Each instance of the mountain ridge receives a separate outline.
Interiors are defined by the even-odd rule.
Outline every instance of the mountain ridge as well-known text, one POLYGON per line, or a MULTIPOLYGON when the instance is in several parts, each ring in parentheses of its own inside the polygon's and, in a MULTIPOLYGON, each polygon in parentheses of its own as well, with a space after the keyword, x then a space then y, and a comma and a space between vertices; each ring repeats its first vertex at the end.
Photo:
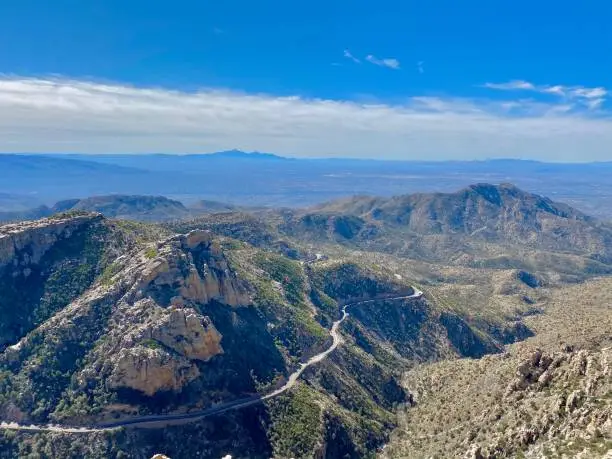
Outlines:
POLYGON ((278 215, 278 231, 289 236, 322 242, 327 241, 360 248, 401 254, 406 257, 435 261, 454 260, 458 263, 492 262, 501 255, 500 263, 510 263, 517 267, 521 263, 512 261, 506 257, 523 254, 527 248, 534 248, 544 257, 546 252, 582 257, 583 261, 602 273, 610 271, 605 266, 612 265, 612 226, 587 215, 566 204, 558 203, 537 194, 526 192, 511 184, 494 185, 482 183, 467 187, 453 193, 421 193, 389 197, 357 197, 334 201, 301 210, 290 210, 278 215))
MULTIPOLYGON (((170 444, 173 456, 192 457, 197 450, 219 455, 225 449, 253 457, 299 457, 332 448, 338 454, 365 458, 383 443, 394 425, 393 406, 410 401, 409 394, 400 388, 398 368, 426 360, 501 351, 501 345, 482 325, 469 323, 466 317, 424 298, 407 298, 413 290, 409 283, 374 265, 337 259, 311 264, 301 263, 273 250, 265 250, 197 228, 179 235, 158 226, 106 218, 97 213, 70 213, 0 227, 2 247, 0 269, 0 418, 18 423, 58 423, 72 426, 97 424, 141 415, 179 413, 270 392, 306 360, 330 347, 329 327, 341 317, 343 305, 356 302, 341 328, 343 342, 328 358, 305 371, 297 387, 264 404, 188 426, 163 427, 155 440, 140 431, 111 432, 98 442, 101 457, 122 447, 140 459, 142 450, 151 451, 170 444), (196 443, 169 441, 169 436, 184 434, 204 425, 219 439, 213 446, 202 436, 196 443), (384 319, 388 314, 399 319, 401 327, 384 319), (264 425, 267 433, 252 444, 264 425), (341 442, 334 441, 334 432, 343 432, 341 442)), ((78 451, 71 456, 60 442, 50 450, 54 456, 79 457, 78 451)), ((10 452, 15 444, 0 434, 0 444, 10 452)), ((15 437, 19 446, 31 445, 29 438, 15 437)), ((34 441, 50 438, 39 432, 34 441)), ((74 442, 72 448, 86 447, 81 442, 74 442)))
POLYGON ((504 362, 506 345, 535 337, 532 318, 546 314, 551 290, 557 288, 565 271, 593 277, 595 267, 606 269, 607 226, 570 207, 506 184, 494 185, 481 183, 450 193, 351 198, 306 209, 242 209, 158 224, 112 219, 83 209, 95 209, 123 217, 125 204, 147 217, 156 208, 183 204, 158 196, 105 196, 81 200, 60 201, 54 208, 61 212, 45 219, 0 226, 0 419, 26 424, 60 423, 67 426, 111 424, 139 417, 205 411, 211 406, 243 400, 271 392, 306 361, 330 348, 330 328, 336 326, 343 342, 326 359, 305 369, 294 388, 261 404, 182 426, 161 425, 151 435, 137 429, 84 436, 87 441, 54 442, 54 434, 41 432, 32 437, 0 434, 2 449, 63 457, 115 457, 120 450, 129 457, 145 459, 154 451, 164 450, 172 457, 193 457, 196 451, 214 457, 229 453, 242 457, 373 457, 397 423, 395 412, 401 404, 413 405, 412 386, 401 387, 401 374, 440 360, 449 362, 464 356, 487 363, 487 354, 503 354, 495 361, 504 362), (346 304, 353 304, 345 321, 338 321, 346 304), (414 286, 425 294, 407 299, 414 286), (434 255, 445 262, 426 260, 434 255))
POLYGON ((327 159, 272 158, 264 156, 237 158, 210 155, 122 154, 66 155, 6 155, 0 156, 0 167, 10 158, 21 160, 22 167, 0 168, 1 191, 17 197, 12 200, 4 200, 5 211, 22 208, 18 195, 34 197, 37 201, 34 206, 42 204, 51 206, 54 201, 98 195, 119 194, 163 195, 190 202, 201 198, 252 206, 308 206, 350 194, 362 194, 391 196, 420 191, 453 191, 470 183, 510 181, 523 188, 564 201, 590 214, 611 218, 612 170, 609 164, 536 164, 519 160, 470 162, 433 162, 327 159), (249 191, 245 192, 244 183, 249 183, 249 191))

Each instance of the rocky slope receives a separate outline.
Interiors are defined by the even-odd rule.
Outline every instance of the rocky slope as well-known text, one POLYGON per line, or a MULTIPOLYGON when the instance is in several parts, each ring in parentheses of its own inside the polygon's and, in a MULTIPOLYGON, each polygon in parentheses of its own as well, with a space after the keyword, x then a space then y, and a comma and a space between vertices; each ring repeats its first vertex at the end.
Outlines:
MULTIPOLYGON (((116 195, 90 197, 83 199, 71 199, 60 201, 51 207, 43 206, 26 210, 10 212, 0 212, 0 222, 5 222, 44 218, 61 212, 74 211, 95 212, 100 213, 107 217, 137 220, 142 221, 164 221, 191 217, 191 212, 181 202, 161 196, 116 195)), ((194 209, 194 214, 204 213, 202 209, 194 209)))
POLYGON ((608 278, 577 286, 564 288, 554 292, 541 314, 529 317, 528 323, 535 332, 534 337, 508 347, 505 353, 476 360, 463 359, 416 367, 405 375, 404 385, 414 394, 416 405, 402 414, 399 428, 385 451, 384 457, 440 457, 499 458, 503 457, 596 458, 608 457, 612 448, 612 373, 610 365, 612 361, 611 336, 612 322, 611 283, 608 278))
POLYGON ((609 273, 612 265, 612 228, 568 206, 521 190, 510 184, 495 185, 477 184, 455 193, 417 194, 387 198, 359 197, 332 202, 303 211, 286 212, 277 217, 279 231, 290 236, 322 242, 331 241, 370 250, 384 251, 408 257, 438 262, 449 262, 466 266, 514 267, 525 269, 565 269, 568 274, 583 273, 609 273))
POLYGON ((230 453, 237 457, 369 457, 386 439, 395 422, 393 408, 411 401, 410 394, 398 385, 401 369, 451 356, 476 356, 501 350, 501 343, 477 324, 468 323, 462 315, 438 305, 433 299, 388 300, 412 292, 410 284, 382 267, 338 259, 305 264, 285 256, 288 247, 272 239, 266 251, 239 240, 216 236, 191 222, 188 233, 172 235, 162 228, 130 222, 108 220, 97 214, 58 217, 0 228, 3 326, 0 353, 0 417, 7 421, 86 425, 150 414, 188 411, 271 391, 305 360, 326 348, 330 344, 329 326, 339 318, 341 305, 370 298, 375 302, 355 307, 342 329, 346 341, 328 359, 307 370, 296 388, 266 403, 183 426, 168 426, 157 431, 121 430, 104 434, 90 433, 77 440, 54 433, 1 433, 2 454, 66 457, 150 457, 154 452, 165 451, 171 457, 192 457, 196 453, 215 456, 230 453))
POLYGON ((23 336, 67 305, 90 286, 103 267, 102 262, 104 249, 109 241, 110 231, 102 222, 101 215, 87 215, 70 218, 60 218, 0 227, 0 324, 0 349, 4 349, 8 344, 14 344, 23 336))

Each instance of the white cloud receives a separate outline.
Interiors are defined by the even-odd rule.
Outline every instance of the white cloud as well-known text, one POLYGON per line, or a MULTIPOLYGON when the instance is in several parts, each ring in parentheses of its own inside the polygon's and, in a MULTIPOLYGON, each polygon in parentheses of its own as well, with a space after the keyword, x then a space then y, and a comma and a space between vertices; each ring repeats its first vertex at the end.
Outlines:
POLYGON ((612 118, 606 111, 591 112, 587 109, 567 108, 567 104, 550 104, 529 100, 475 100, 460 98, 420 97, 410 99, 400 105, 277 96, 205 89, 198 92, 189 92, 70 80, 0 78, 0 152, 89 152, 94 153, 129 152, 205 152, 235 148, 273 152, 293 156, 337 156, 412 159, 471 159, 497 157, 517 157, 561 161, 610 160, 609 146, 612 142, 612 118))
MULTIPOLYGON (((556 85, 554 86, 545 86, 539 89, 540 92, 558 95, 559 96, 565 97, 565 87, 560 85, 556 85)), ((534 90, 537 88, 533 87, 532 89, 534 90)))
POLYGON ((600 98, 598 99, 593 99, 586 102, 587 107, 592 110, 600 109, 602 106, 605 100, 604 98, 600 98))
POLYGON ((392 58, 388 58, 380 59, 375 56, 370 54, 366 56, 366 60, 374 65, 381 66, 396 70, 400 68, 400 62, 396 59, 392 58))
POLYGON ((592 110, 600 108, 603 104, 608 93, 606 89, 602 87, 591 88, 580 86, 548 85, 535 85, 529 82, 520 80, 516 80, 504 83, 487 83, 482 86, 486 88, 500 90, 522 90, 531 91, 539 93, 555 95, 563 98, 570 103, 582 105, 592 110))
POLYGON ((352 53, 348 50, 344 50, 344 57, 354 62, 355 63, 360 64, 361 62, 361 60, 352 55, 352 53))
POLYGON ((607 96, 608 92, 605 88, 601 87, 591 88, 575 87, 577 88, 569 88, 569 91, 573 93, 574 96, 580 97, 584 97, 590 99, 597 99, 607 96))
POLYGON ((514 80, 509 82, 503 83, 487 83, 482 86, 490 89, 507 90, 533 90, 535 89, 534 85, 528 82, 521 80, 514 80))

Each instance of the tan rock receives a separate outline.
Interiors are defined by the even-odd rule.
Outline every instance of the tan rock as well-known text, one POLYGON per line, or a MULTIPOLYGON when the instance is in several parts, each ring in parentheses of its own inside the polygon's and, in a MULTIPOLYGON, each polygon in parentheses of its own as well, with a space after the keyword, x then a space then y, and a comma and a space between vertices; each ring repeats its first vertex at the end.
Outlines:
POLYGON ((147 260, 137 283, 131 288, 133 301, 145 297, 149 287, 169 286, 176 291, 171 304, 182 305, 189 301, 202 304, 206 304, 213 300, 232 306, 247 305, 251 303, 251 299, 243 282, 231 271, 221 249, 211 238, 210 233, 203 231, 196 231, 188 234, 173 237, 158 246, 158 256, 151 260, 147 260))
POLYGON ((566 412, 571 412, 580 405, 583 399, 584 394, 579 390, 575 390, 577 391, 574 391, 568 396, 565 407, 566 408, 566 412))
POLYGON ((214 356, 224 353, 220 343, 222 336, 208 318, 201 315, 191 308, 173 309, 164 315, 151 331, 151 337, 189 359, 207 361, 214 356))
POLYGON ((191 250, 195 248, 202 243, 209 244, 212 242, 212 236, 209 231, 201 230, 196 230, 189 233, 185 236, 184 245, 187 248, 191 250))
POLYGON ((465 456, 466 459, 485 459, 485 457, 483 454, 481 446, 476 444, 473 444, 468 451, 465 456))
POLYGON ((115 361, 115 367, 109 381, 111 388, 130 388, 151 396, 160 391, 178 391, 188 383, 198 377, 200 373, 197 367, 186 359, 173 356, 161 349, 152 349, 142 346, 126 349, 121 349, 115 361))
POLYGON ((43 219, 36 221, 11 224, 0 227, 0 267, 10 264, 20 264, 27 267, 28 265, 38 263, 47 251, 60 240, 68 237, 84 225, 102 219, 100 215, 92 214, 62 219, 43 219))

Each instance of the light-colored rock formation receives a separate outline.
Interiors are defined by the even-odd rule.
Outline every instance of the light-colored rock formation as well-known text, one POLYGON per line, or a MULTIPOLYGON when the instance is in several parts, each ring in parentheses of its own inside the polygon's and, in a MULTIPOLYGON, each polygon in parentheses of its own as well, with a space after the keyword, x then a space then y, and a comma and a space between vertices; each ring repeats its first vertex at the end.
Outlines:
MULTIPOLYGON (((118 256, 112 261, 113 273, 105 282, 97 282, 39 326, 39 331, 53 341, 57 335, 56 330, 71 330, 67 335, 78 334, 78 327, 93 315, 100 314, 100 324, 111 309, 109 329, 112 338, 95 348, 90 355, 92 364, 84 367, 77 377, 80 385, 98 378, 103 371, 111 389, 133 389, 149 396, 164 391, 179 391, 205 371, 205 363, 223 354, 222 336, 205 312, 212 301, 228 307, 237 307, 251 304, 248 284, 233 272, 222 250, 209 232, 195 231, 185 235, 178 235, 143 248, 136 245, 115 252, 118 256)), ((40 262, 55 245, 82 230, 89 236, 95 237, 95 225, 108 227, 102 215, 91 214, 61 219, 52 218, 0 227, 0 271, 8 269, 22 273, 40 262)), ((6 340, 16 344, 7 349, 6 359, 17 359, 24 347, 27 353, 31 345, 27 338, 11 337, 6 340)), ((10 406, 0 406, 12 420, 24 417, 10 406)))
POLYGON ((221 342, 222 337, 208 317, 204 317, 191 308, 183 309, 173 309, 166 312, 150 331, 150 337, 191 360, 207 361, 214 356, 223 353, 221 342))
POLYGON ((52 218, 35 221, 18 223, 5 225, 0 227, 0 268, 9 264, 26 266, 30 264, 38 263, 47 251, 60 240, 67 238, 77 230, 87 224, 103 219, 99 214, 90 214, 81 216, 59 219, 52 218))
POLYGON ((109 380, 110 388, 130 388, 151 396, 160 391, 178 391, 186 384, 199 376, 199 371, 196 365, 190 363, 187 359, 174 356, 162 349, 154 349, 141 346, 137 346, 129 349, 122 348, 116 360, 115 367, 109 380))
POLYGON ((213 240, 210 231, 194 231, 180 238, 183 248, 189 249, 194 257, 195 267, 190 272, 181 291, 183 297, 197 301, 208 301, 212 299, 218 299, 227 304, 233 306, 250 304, 251 300, 244 287, 240 284, 231 271, 219 245, 213 240))
POLYGON ((220 248, 208 231, 194 231, 186 235, 174 236, 157 247, 158 256, 146 263, 137 282, 131 290, 135 300, 143 297, 144 291, 148 288, 170 286, 176 293, 172 299, 172 303, 180 306, 188 302, 193 302, 204 304, 214 300, 232 306, 248 305, 252 302, 245 285, 231 270, 220 248))
POLYGON ((142 254, 133 258, 119 275, 127 285, 127 292, 119 303, 127 322, 116 325, 125 329, 116 343, 117 355, 113 358, 112 387, 117 388, 125 387, 140 391, 147 395, 153 395, 157 392, 169 390, 180 391, 186 384, 199 376, 200 370, 194 361, 206 362, 223 353, 222 336, 208 317, 198 311, 204 311, 208 303, 214 300, 220 303, 235 306, 252 302, 245 284, 233 274, 221 250, 208 232, 198 231, 187 235, 175 236, 157 245, 155 258, 150 258, 142 254))

